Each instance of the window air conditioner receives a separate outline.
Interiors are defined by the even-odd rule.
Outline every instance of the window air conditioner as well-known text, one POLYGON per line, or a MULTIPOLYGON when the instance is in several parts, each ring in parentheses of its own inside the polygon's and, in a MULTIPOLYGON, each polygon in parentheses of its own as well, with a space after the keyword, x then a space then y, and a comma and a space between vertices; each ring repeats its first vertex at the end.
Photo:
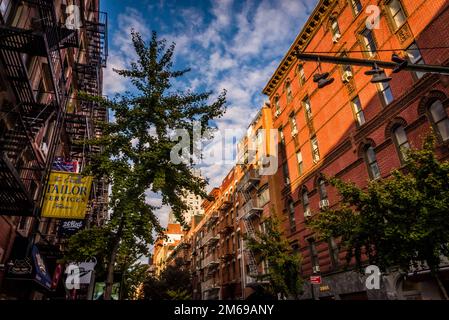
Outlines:
POLYGON ((304 212, 304 216, 307 218, 312 216, 312 213, 310 209, 308 209, 304 212))
POLYGON ((346 83, 348 83, 353 76, 352 72, 350 70, 347 70, 343 73, 342 77, 342 81, 346 83))
POLYGON ((341 34, 338 33, 334 35, 332 39, 334 43, 337 43, 341 37, 341 34))
POLYGON ((291 134, 292 134, 293 137, 296 137, 298 133, 297 129, 293 129, 291 134))
POLYGON ((323 199, 322 201, 321 199, 319 205, 320 209, 324 209, 329 207, 329 200, 327 199, 323 199))

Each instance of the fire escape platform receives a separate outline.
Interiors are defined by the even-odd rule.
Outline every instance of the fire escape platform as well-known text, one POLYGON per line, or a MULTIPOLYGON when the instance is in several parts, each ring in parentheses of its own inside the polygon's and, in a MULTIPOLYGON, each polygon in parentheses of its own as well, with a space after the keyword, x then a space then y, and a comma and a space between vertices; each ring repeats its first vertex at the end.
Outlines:
POLYGON ((34 205, 33 200, 22 181, 19 174, 3 152, 0 156, 0 215, 28 216, 32 216, 34 205))

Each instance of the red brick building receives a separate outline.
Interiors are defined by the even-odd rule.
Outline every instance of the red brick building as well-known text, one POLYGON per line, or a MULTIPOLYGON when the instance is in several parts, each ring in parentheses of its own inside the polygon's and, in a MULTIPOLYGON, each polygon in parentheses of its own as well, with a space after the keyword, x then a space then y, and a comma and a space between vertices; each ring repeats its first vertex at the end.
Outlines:
MULTIPOLYGON (((392 169, 402 166, 402 148, 421 147, 423 138, 433 126, 439 137, 438 152, 443 159, 448 158, 449 126, 448 114, 449 92, 447 77, 436 74, 426 74, 403 71, 392 75, 390 69, 384 72, 393 78, 389 83, 373 84, 370 76, 363 74, 370 68, 322 63, 321 68, 336 80, 320 90, 313 81, 313 75, 319 71, 318 63, 298 61, 293 52, 318 52, 329 55, 390 61, 393 52, 416 63, 449 65, 449 35, 446 27, 449 21, 449 2, 444 0, 392 0, 388 1, 358 0, 321 0, 313 12, 263 91, 270 99, 274 126, 280 133, 278 172, 271 182, 270 188, 278 191, 272 201, 277 211, 287 216, 285 228, 293 248, 303 255, 303 273, 306 278, 313 273, 323 275, 323 284, 315 287, 312 295, 310 285, 306 284, 304 298, 337 299, 364 299, 395 298, 440 299, 436 285, 423 274, 420 278, 403 279, 391 277, 389 285, 385 282, 380 290, 367 290, 362 276, 358 273, 342 271, 344 252, 339 252, 336 241, 322 242, 305 225, 305 220, 319 213, 321 207, 335 206, 338 200, 335 190, 329 186, 323 178, 333 176, 365 186, 369 180, 388 176, 392 169), (373 29, 367 28, 366 21, 372 13, 365 13, 369 5, 376 5, 380 10, 379 26, 373 29)), ((445 285, 449 284, 447 275, 445 285)))
MULTIPOLYGON (((94 95, 102 95, 102 68, 106 67, 107 51, 107 14, 100 11, 100 0, 29 0, 21 1, 1 0, 0 5, 0 295, 5 298, 40 299, 45 297, 66 295, 60 281, 59 292, 33 277, 31 258, 27 249, 30 244, 35 244, 47 265, 46 278, 58 273, 57 260, 61 258, 66 237, 61 235, 62 220, 41 217, 40 211, 44 188, 49 174, 60 162, 76 163, 76 170, 62 170, 78 172, 87 165, 92 154, 101 151, 76 142, 103 134, 97 121, 108 121, 107 109, 95 103, 82 100, 77 97, 77 91, 84 91, 94 95), (73 4, 79 9, 82 28, 68 27, 66 23, 68 16, 66 9, 73 4)), ((93 185, 86 219, 82 222, 85 226, 102 225, 107 217, 108 186, 102 181, 96 180, 93 185)))

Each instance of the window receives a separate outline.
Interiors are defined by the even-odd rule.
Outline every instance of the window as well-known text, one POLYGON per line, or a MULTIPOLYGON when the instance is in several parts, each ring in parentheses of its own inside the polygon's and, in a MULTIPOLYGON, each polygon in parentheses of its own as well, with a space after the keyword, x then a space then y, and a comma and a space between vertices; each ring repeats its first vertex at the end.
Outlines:
POLYGON ((318 142, 316 136, 313 136, 311 139, 312 154, 312 158, 315 164, 316 163, 320 160, 320 155, 319 151, 318 142))
POLYGON ((337 19, 335 18, 334 17, 331 21, 331 27, 332 39, 334 43, 339 42, 337 41, 341 38, 341 34, 337 19))
POLYGON ((298 69, 297 69, 299 77, 299 82, 301 86, 305 84, 306 80, 304 68, 302 64, 300 64, 299 66, 298 64, 298 69))
POLYGON ((381 176, 379 167, 377 161, 376 154, 372 146, 370 146, 366 148, 365 153, 366 161, 367 163, 370 176, 373 179, 377 179, 381 176))
POLYGON ((280 114, 281 110, 279 99, 279 96, 276 96, 274 99, 275 110, 277 115, 280 114))
POLYGON ((291 114, 290 116, 291 132, 291 133, 293 137, 297 135, 298 131, 296 119, 295 114, 291 114))
MULTIPOLYGON (((421 55, 419 48, 415 42, 414 41, 406 50, 406 52, 411 63, 414 64, 424 64, 424 60, 422 56, 421 55)), ((419 79, 420 79, 426 74, 423 72, 415 72, 416 77, 419 79)))
POLYGON ((328 199, 328 196, 326 187, 326 183, 324 179, 322 178, 320 178, 318 182, 319 191, 320 199, 323 200, 328 199))
POLYGON ((258 195, 259 201, 259 205, 263 207, 264 205, 270 201, 269 189, 270 188, 266 187, 261 191, 259 193, 259 197, 258 195))
POLYGON ((302 193, 301 198, 302 196, 302 203, 304 211, 305 212, 309 210, 310 210, 310 204, 308 195, 307 190, 303 190, 302 193))
POLYGON ((438 133, 443 141, 445 141, 449 140, 449 120, 445 109, 441 101, 439 100, 435 100, 437 101, 433 102, 429 109, 432 120, 435 128, 438 133))
POLYGON ((383 82, 385 83, 377 83, 378 89, 381 95, 383 103, 386 105, 388 105, 394 100, 390 85, 389 84, 388 82, 383 82))
POLYGON ((330 237, 328 241, 329 254, 331 258, 331 262, 333 267, 336 268, 338 267, 338 258, 339 250, 334 238, 330 237))
POLYGON ((359 97, 357 95, 351 102, 354 114, 356 120, 357 126, 361 126, 365 123, 365 119, 361 104, 359 97))
POLYGON ((289 210, 289 218, 290 228, 290 232, 293 233, 296 231, 295 214, 294 204, 293 201, 290 200, 288 204, 289 210))
POLYGON ((401 161, 402 161, 406 160, 407 154, 407 150, 410 149, 410 145, 408 141, 407 135, 403 126, 398 126, 393 130, 393 134, 398 153, 400 157, 401 161))
POLYGON ((290 102, 293 98, 292 90, 291 86, 291 82, 288 80, 285 85, 286 90, 287 94, 287 102, 290 102))
POLYGON ((350 0, 350 3, 352 7, 355 17, 356 16, 360 13, 362 9, 362 5, 360 1, 361 0, 350 0))
POLYGON ((6 22, 6 15, 8 10, 9 10, 11 4, 10 2, 12 1, 8 0, 0 0, 0 12, 2 16, 4 21, 6 22))
POLYGON ((259 149, 262 145, 263 141, 263 130, 261 129, 260 128, 257 132, 257 143, 259 149))
POLYGON ((285 138, 283 133, 283 129, 281 126, 278 130, 279 134, 279 141, 281 144, 285 144, 285 138))
POLYGON ((404 10, 400 1, 398 0, 392 0, 388 2, 387 6, 395 26, 395 30, 397 30, 402 26, 406 19, 406 16, 404 10))
POLYGON ((362 33, 363 40, 365 48, 368 52, 368 54, 371 58, 372 57, 376 54, 377 49, 373 33, 371 29, 366 28, 362 33))
POLYGON ((302 102, 303 107, 304 107, 306 119, 307 121, 308 122, 312 120, 312 114, 311 105, 309 97, 306 97, 302 102))
POLYGON ((316 248, 316 247, 314 239, 308 239, 309 245, 309 249, 312 265, 314 267, 319 266, 319 262, 318 255, 316 248))
POLYGON ((298 174, 300 177, 303 173, 303 161, 302 154, 300 150, 299 149, 296 153, 296 156, 298 164, 298 174))
MULTIPOLYGON (((352 75, 352 69, 351 65, 347 64, 348 65, 342 65, 342 69, 343 73, 348 72, 350 72, 352 75)), ((348 58, 348 54, 345 52, 341 54, 341 57, 344 58, 348 58)))
POLYGON ((283 165, 283 169, 284 183, 285 185, 289 185, 290 183, 289 173, 288 166, 287 162, 286 161, 283 165))

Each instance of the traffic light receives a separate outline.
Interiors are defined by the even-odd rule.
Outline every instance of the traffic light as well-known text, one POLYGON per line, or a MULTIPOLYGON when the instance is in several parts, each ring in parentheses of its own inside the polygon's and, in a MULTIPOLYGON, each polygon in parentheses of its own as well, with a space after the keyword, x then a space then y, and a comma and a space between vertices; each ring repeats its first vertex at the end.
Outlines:
POLYGON ((397 73, 401 71, 406 67, 408 66, 408 60, 402 58, 398 55, 397 54, 393 54, 392 57, 392 61, 398 64, 397 65, 394 69, 393 72, 393 73, 397 73))
POLYGON ((376 65, 378 64, 374 64, 373 69, 369 70, 364 73, 367 75, 371 75, 374 77, 371 79, 371 83, 382 83, 391 81, 392 79, 391 77, 387 77, 383 69, 380 68, 376 65))
POLYGON ((318 88, 323 88, 328 85, 329 85, 334 82, 335 79, 333 78, 328 78, 329 76, 329 72, 325 72, 327 73, 318 73, 314 74, 313 81, 317 83, 318 83, 318 88))

